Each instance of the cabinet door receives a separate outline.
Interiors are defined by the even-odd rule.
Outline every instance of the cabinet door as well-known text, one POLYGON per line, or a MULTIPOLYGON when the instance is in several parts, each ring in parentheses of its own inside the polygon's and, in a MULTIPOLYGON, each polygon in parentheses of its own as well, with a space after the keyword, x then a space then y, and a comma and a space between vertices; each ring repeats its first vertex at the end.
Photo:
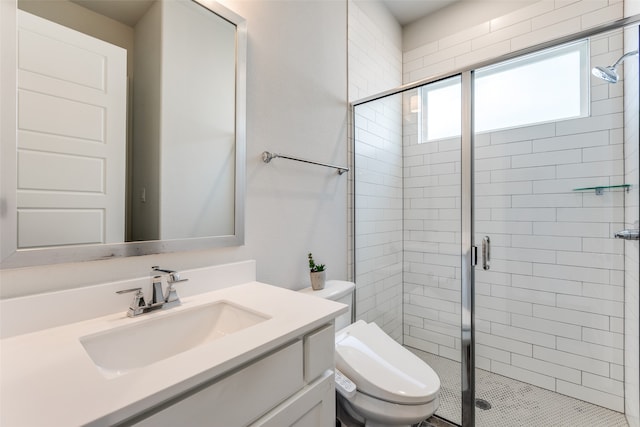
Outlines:
POLYGON ((316 380, 297 393, 275 409, 251 425, 251 427, 283 427, 287 426, 296 427, 331 427, 335 426, 335 395, 334 374, 332 370, 327 370, 316 380))
POLYGON ((135 427, 174 427, 178 426, 201 427, 238 427, 247 425, 273 408, 303 387, 302 342, 298 341, 220 380, 199 389, 176 403, 162 409, 134 424, 135 427))
POLYGON ((314 331, 308 334, 304 338, 304 378, 306 383, 310 383, 321 375, 327 370, 332 370, 334 367, 335 341, 335 332, 333 324, 329 324, 314 331))

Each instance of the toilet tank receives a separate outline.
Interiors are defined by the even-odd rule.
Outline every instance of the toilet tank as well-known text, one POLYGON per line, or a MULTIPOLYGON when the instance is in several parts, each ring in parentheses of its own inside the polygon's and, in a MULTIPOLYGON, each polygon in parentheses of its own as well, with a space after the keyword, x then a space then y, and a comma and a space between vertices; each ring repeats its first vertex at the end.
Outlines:
POLYGON ((351 324, 353 305, 353 300, 355 285, 353 282, 342 281, 338 280, 327 280, 325 286, 325 288, 321 290, 314 290, 310 287, 300 290, 300 292, 346 304, 349 306, 349 310, 335 319, 335 330, 337 331, 351 324))

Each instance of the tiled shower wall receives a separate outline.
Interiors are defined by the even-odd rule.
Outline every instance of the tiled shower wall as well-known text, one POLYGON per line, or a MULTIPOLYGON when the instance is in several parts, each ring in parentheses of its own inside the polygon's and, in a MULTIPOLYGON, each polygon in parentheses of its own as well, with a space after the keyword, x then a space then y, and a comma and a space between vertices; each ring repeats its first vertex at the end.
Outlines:
MULTIPOLYGON (((354 145, 350 144, 350 150, 355 146, 355 154, 350 152, 351 162, 355 161, 354 174, 349 174, 356 191, 355 201, 357 208, 355 221, 356 247, 355 255, 356 317, 369 322, 375 322, 386 332, 398 341, 402 340, 402 152, 401 98, 397 97, 357 106, 354 116, 354 145)), ((385 9, 375 2, 364 3, 349 1, 349 100, 354 101, 400 85, 402 72, 401 29, 385 9)))
MULTIPOLYGON (((599 196, 593 192, 577 192, 573 188, 623 184, 623 112, 622 84, 612 85, 593 79, 591 89, 591 117, 482 134, 475 137, 476 243, 489 234, 492 242, 491 270, 486 272, 476 267, 476 359, 477 367, 620 411, 624 409, 623 365, 624 263, 622 242, 611 238, 613 232, 623 227, 624 192, 608 191, 599 196)), ((419 145, 409 126, 405 126, 405 214, 409 246, 405 246, 405 344, 456 360, 460 358, 459 303, 460 299, 459 214, 459 140, 449 140, 419 145)), ((622 34, 591 39, 592 64, 611 63, 622 54, 622 34)))
MULTIPOLYGON (((404 258, 404 344, 425 351, 459 361, 460 357, 461 245, 461 139, 457 138, 421 143, 419 136, 420 130, 419 113, 412 112, 410 107, 404 107, 404 196, 405 218, 404 227, 405 247, 404 258)), ((412 105, 411 99, 418 99, 418 89, 406 92, 405 105, 412 105)))
MULTIPOLYGON (((541 0, 519 10, 477 25, 472 25, 463 31, 435 40, 427 40, 423 45, 403 53, 403 83, 405 84, 436 75, 441 75, 513 52, 601 25, 623 17, 624 0, 541 0)), ((420 25, 429 25, 429 21, 420 21, 420 25)), ((632 3, 638 0, 627 0, 632 3)))
MULTIPOLYGON (((640 395, 639 391, 640 379, 639 362, 640 358, 639 343, 638 339, 639 335, 640 320, 639 311, 640 306, 639 289, 639 241, 626 241, 624 245, 625 255, 625 403, 625 414, 630 427, 640 427, 640 395)), ((636 184, 625 198, 625 228, 639 228, 640 208, 638 182, 640 182, 639 169, 640 122, 639 117, 640 106, 639 100, 640 88, 639 61, 637 56, 626 60, 624 66, 625 84, 624 88, 625 98, 624 118, 625 122, 624 152, 625 156, 625 181, 636 184)), ((625 52, 637 50, 639 46, 639 31, 637 25, 624 31, 624 42, 625 52)), ((633 12, 640 12, 640 4, 636 4, 637 10, 633 12)))
MULTIPOLYGON (((623 360, 624 263, 622 242, 609 238, 624 225, 624 193, 619 191, 597 196, 592 192, 572 192, 572 188, 623 183, 622 84, 612 85, 591 80, 591 117, 479 135, 476 139, 476 241, 490 234, 493 246, 492 270, 486 273, 477 268, 477 366, 492 371, 620 411, 624 411, 623 360)), ((425 181, 424 188, 405 189, 407 216, 421 214, 422 227, 438 230, 420 244, 412 241, 416 253, 405 252, 405 343, 459 361, 459 289, 453 285, 460 278, 459 257, 450 245, 459 243, 459 218, 454 212, 448 229, 437 223, 454 200, 459 209, 459 199, 449 197, 456 188, 452 171, 459 174, 457 139, 419 146, 410 125, 405 125, 405 185, 425 181), (436 205, 420 199, 420 190, 427 199, 433 197, 436 205)), ((407 82, 491 58, 622 17, 622 1, 541 1, 521 10, 404 53, 404 75, 407 82)), ((591 53, 593 64, 612 63, 622 54, 622 35, 592 39, 591 53)), ((410 237, 426 234, 414 220, 405 234, 410 237)))
MULTIPOLYGON (((577 186, 622 183, 622 87, 592 81, 592 113, 595 117, 482 135, 477 138, 478 227, 491 233, 494 246, 493 272, 478 275, 478 366, 618 410, 623 409, 623 294, 622 245, 608 237, 622 226, 623 193, 590 194, 570 191, 577 186)), ((404 343, 459 360, 459 196, 459 143, 457 139, 417 146, 415 115, 404 110, 404 236, 405 244, 404 343)), ((397 180, 396 124, 387 113, 399 108, 392 99, 387 106, 380 102, 356 109, 359 148, 364 154, 356 166, 357 195, 365 190, 359 206, 369 211, 357 219, 358 268, 358 317, 376 321, 397 339, 395 291, 402 286, 396 268, 398 259, 397 198, 400 187, 388 184, 397 180)), ((403 54, 405 83, 483 60, 619 18, 622 12, 622 1, 541 1, 527 8, 403 54)), ((367 56, 369 66, 357 69, 368 77, 354 81, 372 85, 380 68, 370 61, 377 43, 371 33, 367 39, 350 40, 349 52, 367 56)), ((593 62, 610 64, 622 53, 620 34, 610 38, 593 39, 593 62)), ((350 16, 350 34, 355 26, 350 16)), ((406 95, 405 109, 411 95, 406 95)))
POLYGON ((403 257, 402 226, 403 222, 402 155, 402 125, 398 119, 401 115, 401 95, 391 97, 356 107, 355 128, 356 153, 355 157, 356 173, 356 248, 357 318, 369 322, 373 321, 396 340, 402 341, 402 261, 403 257))
MULTIPOLYGON (((624 222, 624 192, 616 189, 597 196, 594 191, 571 191, 575 188, 624 184, 622 110, 623 109, 622 84, 613 85, 591 78, 591 117, 484 135, 479 138, 478 158, 483 158, 476 171, 477 241, 485 234, 491 235, 493 242, 492 274, 478 270, 476 278, 478 315, 477 362, 479 367, 619 411, 624 409, 623 357, 624 281, 623 242, 611 238, 624 222)), ((591 64, 610 63, 622 54, 621 31, 609 37, 598 37, 591 40, 591 64)))

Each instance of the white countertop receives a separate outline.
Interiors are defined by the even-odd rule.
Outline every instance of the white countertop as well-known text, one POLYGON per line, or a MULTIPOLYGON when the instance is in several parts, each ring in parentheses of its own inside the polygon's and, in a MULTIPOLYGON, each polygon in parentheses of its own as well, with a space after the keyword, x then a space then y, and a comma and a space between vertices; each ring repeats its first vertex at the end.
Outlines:
POLYGON ((347 310, 345 305, 257 282, 252 282, 184 298, 181 306, 132 318, 126 317, 126 307, 119 313, 4 339, 0 343, 1 384, 0 389, 0 425, 9 427, 99 426, 113 425, 182 393, 201 383, 234 369, 315 329, 347 310), (225 300, 271 316, 268 320, 152 364, 109 379, 100 372, 79 341, 80 337, 213 302, 225 300))

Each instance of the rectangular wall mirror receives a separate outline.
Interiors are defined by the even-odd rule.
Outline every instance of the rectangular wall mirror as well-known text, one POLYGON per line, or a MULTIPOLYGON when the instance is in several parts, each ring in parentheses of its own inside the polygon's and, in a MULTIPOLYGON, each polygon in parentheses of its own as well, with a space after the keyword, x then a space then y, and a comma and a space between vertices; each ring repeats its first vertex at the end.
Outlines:
POLYGON ((0 211, 2 222, 1 268, 7 268, 239 245, 244 243, 246 35, 245 19, 212 0, 20 0, 3 2, 1 12, 2 34, 2 111, 0 119, 2 138, 2 189, 0 211))

